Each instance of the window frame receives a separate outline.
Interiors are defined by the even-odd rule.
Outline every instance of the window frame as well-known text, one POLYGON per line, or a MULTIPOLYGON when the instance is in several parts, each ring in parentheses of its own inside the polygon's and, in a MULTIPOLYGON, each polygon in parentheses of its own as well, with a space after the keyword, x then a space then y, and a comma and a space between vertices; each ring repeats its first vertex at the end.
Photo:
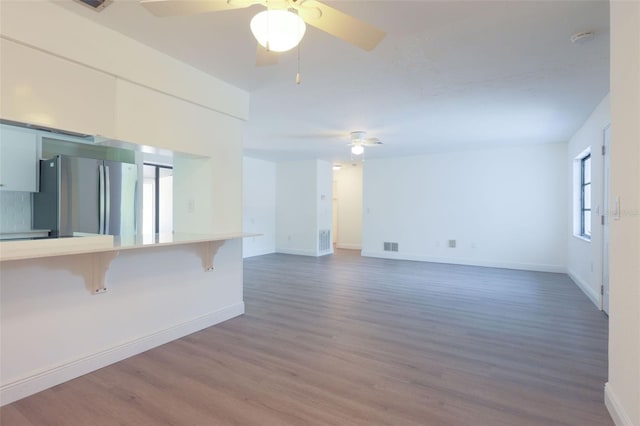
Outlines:
POLYGON ((587 240, 591 240, 591 232, 587 233, 586 228, 586 212, 592 213, 591 204, 587 207, 585 204, 585 190, 588 185, 592 196, 593 195, 592 188, 592 173, 593 165, 591 152, 588 152, 579 159, 580 165, 579 186, 580 184, 580 200, 579 213, 580 221, 579 236, 587 240), (589 162, 590 175, 588 177, 588 183, 586 180, 588 176, 585 176, 586 168, 586 162, 589 162))

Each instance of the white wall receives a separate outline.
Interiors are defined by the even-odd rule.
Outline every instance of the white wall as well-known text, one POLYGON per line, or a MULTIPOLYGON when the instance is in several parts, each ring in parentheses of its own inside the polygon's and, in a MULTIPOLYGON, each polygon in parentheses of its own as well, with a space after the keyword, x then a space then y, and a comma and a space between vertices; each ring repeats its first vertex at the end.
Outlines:
POLYGON ((258 237, 244 238, 243 243, 243 256, 246 258, 275 252, 276 218, 276 163, 245 157, 243 161, 243 232, 263 234, 258 237))
POLYGON ((320 229, 332 229, 332 167, 329 162, 317 160, 278 163, 276 167, 276 251, 280 253, 315 256, 333 253, 332 246, 329 251, 320 253, 318 246, 320 229))
MULTIPOLYGON (((119 77, 122 81, 140 83, 146 87, 165 93, 178 99, 188 100, 211 110, 244 120, 248 119, 249 94, 208 74, 108 28, 95 23, 45 0, 41 1, 2 1, 0 19, 0 30, 3 35, 26 46, 35 46, 57 57, 70 59, 107 75, 119 77), (91 36, 84 39, 78 38, 82 33, 91 36)), ((34 105, 48 109, 52 106, 42 102, 46 93, 23 91, 4 94, 8 96, 31 96, 27 111, 34 105)), ((22 71, 27 75, 38 72, 51 74, 51 70, 26 69, 22 71)), ((60 81, 58 85, 66 88, 67 81, 60 81)), ((82 87, 85 93, 95 87, 82 87)), ((42 90, 57 90, 50 86, 42 90)), ((67 92, 67 98, 76 94, 67 92)), ((114 136, 108 133, 100 133, 106 136, 114 136)), ((54 115, 60 112, 53 109, 54 115)))
POLYGON ((352 164, 344 164, 342 168, 334 172, 334 178, 336 182, 336 193, 334 197, 337 203, 337 225, 338 229, 334 230, 337 235, 336 247, 347 249, 362 249, 362 212, 363 182, 362 163, 354 163, 352 164))
POLYGON ((568 247, 567 264, 567 271, 570 276, 593 302, 599 309, 601 305, 600 287, 602 283, 603 245, 603 234, 598 213, 604 212, 603 199, 603 158, 601 149, 604 129, 611 123, 610 98, 608 94, 595 109, 587 120, 571 139, 568 144, 568 158, 567 162, 568 176, 568 192, 573 202, 569 207, 568 247), (592 232, 591 241, 587 241, 574 235, 575 220, 575 209, 579 210, 580 204, 579 192, 575 191, 574 174, 576 170, 575 158, 591 147, 592 179, 592 232))
POLYGON ((626 1, 611 1, 610 5, 611 29, 611 200, 620 199, 620 219, 611 221, 610 303, 609 330, 609 380, 605 389, 605 403, 618 426, 640 425, 640 189, 640 64, 640 2, 626 1))
POLYGON ((474 151, 453 152, 405 158, 369 160, 364 164, 363 235, 362 255, 369 256, 478 265, 522 269, 564 272, 566 268, 567 233, 566 143, 474 151), (391 253, 383 251, 383 242, 399 242, 399 253, 391 253), (448 240, 456 240, 456 248, 448 248, 448 240))
MULTIPOLYGON (((134 143, 155 146, 181 153, 174 156, 174 215, 176 232, 239 232, 242 228, 242 148, 244 121, 248 114, 248 94, 206 74, 48 2, 3 2, 0 31, 4 48, 0 52, 3 67, 0 109, 4 118, 33 121, 39 124, 59 124, 66 130, 79 130, 123 137, 134 143), (87 120, 74 112, 74 108, 92 109, 88 106, 101 101, 99 111, 110 110, 106 116, 96 113, 87 120), (31 61, 55 65, 61 72, 31 68, 31 61), (59 90, 75 86, 75 77, 82 80, 81 90, 59 90), (109 92, 97 100, 86 94, 109 92), (71 102, 74 96, 86 103, 71 102), (37 121, 42 117, 55 121, 37 121)), ((245 312, 242 297, 242 252, 240 240, 225 241, 215 258, 215 271, 205 272, 196 247, 159 248, 121 253, 113 262, 106 275, 108 293, 92 295, 83 278, 91 273, 92 262, 83 255, 3 263, 0 272, 0 332, 1 338, 0 399, 3 404, 245 312)))
POLYGON ((285 253, 312 256, 316 256, 316 213, 316 160, 278 163, 276 167, 276 252, 285 253))
POLYGON ((332 237, 333 231, 333 176, 332 163, 320 160, 316 162, 316 207, 317 227, 316 234, 317 238, 316 247, 316 255, 323 255, 333 253, 333 241, 332 237), (319 231, 329 231, 329 249, 320 251, 319 231))
POLYGON ((0 233, 8 233, 31 230, 31 193, 18 191, 0 191, 0 233))

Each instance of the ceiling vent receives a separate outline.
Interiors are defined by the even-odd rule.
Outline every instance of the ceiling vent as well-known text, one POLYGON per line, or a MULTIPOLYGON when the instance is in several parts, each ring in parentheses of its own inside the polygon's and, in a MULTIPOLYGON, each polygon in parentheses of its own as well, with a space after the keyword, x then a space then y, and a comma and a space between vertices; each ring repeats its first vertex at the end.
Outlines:
POLYGON ((84 5, 98 12, 102 11, 105 7, 112 3, 113 0, 75 0, 76 2, 84 5))

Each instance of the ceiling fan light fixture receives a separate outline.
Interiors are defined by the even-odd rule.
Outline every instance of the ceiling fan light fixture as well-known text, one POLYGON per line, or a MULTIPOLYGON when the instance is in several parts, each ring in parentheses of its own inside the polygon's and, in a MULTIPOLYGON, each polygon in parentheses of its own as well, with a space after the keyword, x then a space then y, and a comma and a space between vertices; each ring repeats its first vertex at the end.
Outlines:
POLYGON ((364 131, 352 131, 350 134, 352 142, 353 141, 361 141, 365 139, 366 137, 366 132, 364 131))
POLYGON ((364 147, 360 144, 356 144, 351 147, 351 153, 356 156, 361 155, 364 153, 364 147))
POLYGON ((258 43, 270 51, 279 52, 284 52, 292 49, 298 45, 302 39, 306 30, 306 26, 303 20, 296 14, 287 10, 269 9, 256 14, 252 19, 250 23, 251 30, 258 43))

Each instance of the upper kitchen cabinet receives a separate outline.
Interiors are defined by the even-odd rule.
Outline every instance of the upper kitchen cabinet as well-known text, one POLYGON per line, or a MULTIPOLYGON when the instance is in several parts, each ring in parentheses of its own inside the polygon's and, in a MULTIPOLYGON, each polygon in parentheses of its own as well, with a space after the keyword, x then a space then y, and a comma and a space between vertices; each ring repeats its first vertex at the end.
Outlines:
POLYGON ((113 137, 115 127, 115 107, 116 77, 85 66, 2 38, 0 45, 2 56, 0 67, 0 118, 14 121, 30 123, 80 133, 113 137))
POLYGON ((35 131, 25 129, 17 128, 10 126, 0 125, 0 190, 9 191, 37 192, 37 166, 38 160, 37 151, 38 137, 35 131))
POLYGON ((116 131, 117 139, 134 142, 143 145, 148 145, 177 152, 201 156, 210 156, 214 147, 216 138, 230 138, 226 133, 225 119, 235 122, 240 120, 230 118, 197 104, 141 86, 137 84, 118 79, 117 83, 116 120, 116 131))

